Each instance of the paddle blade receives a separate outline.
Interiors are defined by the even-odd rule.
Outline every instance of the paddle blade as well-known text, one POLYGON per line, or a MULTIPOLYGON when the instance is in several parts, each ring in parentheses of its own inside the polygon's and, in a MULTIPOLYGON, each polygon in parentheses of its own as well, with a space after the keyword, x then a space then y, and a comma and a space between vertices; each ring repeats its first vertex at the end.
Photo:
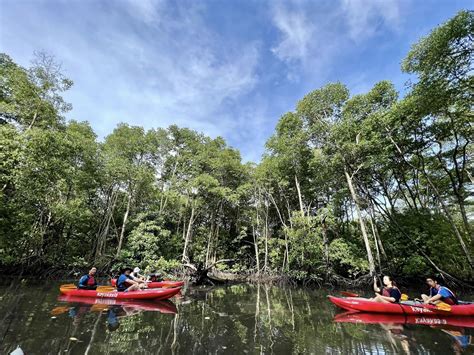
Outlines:
POLYGON ((55 315, 59 315, 65 313, 69 311, 69 307, 67 306, 57 306, 59 307, 55 307, 50 313, 55 316, 55 315))
POLYGON ((114 287, 110 286, 98 286, 96 290, 98 292, 113 292, 117 290, 114 287))
POLYGON ((360 296, 356 293, 345 291, 340 291, 340 294, 347 297, 358 297, 360 296))
POLYGON ((91 306, 91 311, 101 312, 104 311, 108 310, 109 305, 105 304, 95 304, 91 306))
POLYGON ((449 312, 452 310, 451 305, 448 304, 444 302, 439 302, 436 306, 437 310, 439 310, 449 312))

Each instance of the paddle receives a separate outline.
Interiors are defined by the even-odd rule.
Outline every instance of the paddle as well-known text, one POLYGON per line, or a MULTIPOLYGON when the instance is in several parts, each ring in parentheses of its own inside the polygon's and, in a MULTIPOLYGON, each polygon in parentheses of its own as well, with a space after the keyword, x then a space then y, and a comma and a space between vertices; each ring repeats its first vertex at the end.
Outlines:
POLYGON ((54 316, 62 314, 68 312, 70 308, 67 306, 57 306, 59 307, 55 307, 50 313, 54 316))
MULTIPOLYGON (((347 291, 340 291, 340 294, 347 297, 360 297, 360 295, 359 294, 347 291)), ((410 298, 409 297, 407 294, 401 294, 401 301, 406 301, 410 298)))
MULTIPOLYGON (((444 302, 441 301, 437 303, 428 303, 428 305, 434 306, 436 310, 441 311, 447 312, 451 312, 452 308, 451 305, 448 304, 444 302)), ((422 300, 415 298, 415 302, 419 302, 422 304, 418 307, 422 307, 426 304, 422 300)))
MULTIPOLYGON (((98 292, 113 292, 117 290, 114 287, 110 286, 98 286, 96 290, 98 292)), ((73 290, 77 289, 77 285, 73 284, 64 284, 60 286, 60 288, 69 290, 73 290)))
POLYGON ((450 305, 444 302, 440 302, 436 304, 433 305, 436 306, 437 311, 438 310, 447 312, 451 312, 452 309, 450 305))
POLYGON ((347 297, 359 297, 359 294, 347 291, 340 291, 340 294, 347 297))
POLYGON ((112 292, 117 291, 115 287, 109 286, 98 286, 96 290, 98 292, 112 292))

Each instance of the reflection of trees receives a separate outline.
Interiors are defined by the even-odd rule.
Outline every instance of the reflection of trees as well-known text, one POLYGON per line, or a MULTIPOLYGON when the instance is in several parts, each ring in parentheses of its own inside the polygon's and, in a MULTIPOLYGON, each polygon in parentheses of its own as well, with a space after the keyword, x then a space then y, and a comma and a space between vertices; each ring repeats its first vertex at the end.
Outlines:
MULTIPOLYGON (((452 338, 438 329, 416 326, 405 326, 401 329, 382 328, 378 323, 369 325, 331 322, 336 310, 327 300, 323 291, 274 287, 267 285, 235 285, 230 287, 189 288, 183 299, 175 300, 179 314, 172 315, 156 312, 118 313, 120 326, 114 330, 108 329, 106 311, 93 306, 75 307, 75 313, 58 315, 56 320, 50 320, 50 310, 58 306, 54 297, 45 298, 39 306, 31 307, 28 300, 22 298, 15 309, 16 314, 22 314, 13 320, 14 336, 8 334, 0 349, 2 353, 19 344, 28 353, 67 353, 112 354, 125 353, 182 354, 221 353, 225 350, 229 353, 298 353, 406 353, 410 351, 416 353, 422 347, 424 352, 441 353, 451 353, 452 338), (438 339, 438 345, 432 344, 434 336, 438 339), (70 340, 71 336, 79 340, 70 340)), ((8 304, 14 304, 5 298, 8 304)))

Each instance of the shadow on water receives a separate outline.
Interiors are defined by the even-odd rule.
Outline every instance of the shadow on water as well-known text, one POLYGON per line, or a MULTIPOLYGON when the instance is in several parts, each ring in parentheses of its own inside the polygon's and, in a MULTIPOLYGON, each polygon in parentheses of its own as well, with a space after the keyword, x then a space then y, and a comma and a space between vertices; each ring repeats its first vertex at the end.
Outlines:
POLYGON ((265 285, 237 285, 222 287, 192 287, 185 290, 182 297, 166 301, 123 301, 59 296, 58 288, 59 284, 38 286, 30 285, 18 285, 14 287, 0 287, 0 312, 2 320, 0 353, 10 353, 19 345, 26 354, 101 354, 138 353, 169 354, 247 353, 284 354, 294 353, 315 354, 329 353, 356 354, 433 354, 468 353, 473 351, 473 318, 468 317, 461 319, 369 315, 339 312, 326 298, 326 291, 277 287, 265 285))

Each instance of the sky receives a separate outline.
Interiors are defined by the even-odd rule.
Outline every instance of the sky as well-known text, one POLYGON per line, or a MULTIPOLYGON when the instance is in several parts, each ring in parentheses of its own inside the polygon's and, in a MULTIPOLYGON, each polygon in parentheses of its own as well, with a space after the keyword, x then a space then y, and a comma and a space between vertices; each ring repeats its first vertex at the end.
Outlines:
POLYGON ((265 142, 272 134, 279 119, 284 113, 294 110, 298 101, 308 93, 328 83, 339 81, 347 85, 352 94, 365 93, 379 80, 391 80, 403 96, 409 76, 400 71, 400 63, 416 41, 462 9, 472 8, 472 2, 451 0, 315 0, 311 1, 219 0, 187 1, 143 0, 0 0, 0 49, 20 65, 29 67, 35 51, 47 51, 61 63, 64 74, 74 81, 74 86, 63 97, 74 106, 66 118, 90 122, 100 140, 111 133, 119 122, 142 126, 148 129, 176 125, 194 129, 214 138, 221 135, 230 146, 240 149, 243 160, 258 162, 265 148, 265 142))

